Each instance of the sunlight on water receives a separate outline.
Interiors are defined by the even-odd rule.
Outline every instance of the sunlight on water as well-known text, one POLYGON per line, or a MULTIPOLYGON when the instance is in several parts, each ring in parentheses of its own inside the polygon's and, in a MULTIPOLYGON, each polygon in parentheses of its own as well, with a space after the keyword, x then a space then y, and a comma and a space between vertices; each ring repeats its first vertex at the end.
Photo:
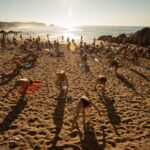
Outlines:
POLYGON ((102 35, 111 35, 116 36, 123 33, 130 34, 131 34, 137 31, 138 30, 142 29, 144 27, 124 27, 112 26, 114 27, 108 26, 77 26, 67 25, 62 27, 58 26, 48 26, 40 27, 26 26, 28 27, 23 26, 18 28, 13 28, 9 30, 17 31, 21 31, 26 35, 32 35, 32 37, 37 37, 38 35, 45 39, 47 39, 47 34, 49 35, 49 39, 52 40, 61 40, 62 38, 63 35, 65 40, 69 37, 71 41, 71 39, 76 39, 74 40, 79 41, 82 34, 84 40, 93 40, 93 38, 97 38, 102 35))

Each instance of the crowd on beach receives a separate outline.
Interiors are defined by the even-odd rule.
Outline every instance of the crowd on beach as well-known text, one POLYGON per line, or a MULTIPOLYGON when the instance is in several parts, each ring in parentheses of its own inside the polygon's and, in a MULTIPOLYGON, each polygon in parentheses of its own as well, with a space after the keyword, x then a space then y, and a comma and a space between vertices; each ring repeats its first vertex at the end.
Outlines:
MULTIPOLYGON (((74 39, 70 40, 68 36, 66 44, 67 45, 68 53, 77 54, 80 61, 78 65, 85 70, 85 72, 88 76, 88 59, 91 58, 97 63, 102 63, 100 62, 101 54, 104 54, 107 60, 107 66, 105 63, 103 64, 104 68, 104 72, 98 76, 95 80, 94 90, 97 91, 98 89, 102 96, 105 95, 107 88, 107 83, 108 77, 105 72, 110 72, 117 75, 118 70, 122 67, 128 66, 130 62, 138 66, 140 63, 140 58, 150 59, 150 47, 146 48, 141 47, 137 45, 121 44, 120 45, 98 41, 94 38, 92 43, 88 43, 84 42, 82 35, 79 44, 76 43, 74 39), (100 88, 96 89, 98 85, 100 88)), ((53 41, 49 41, 49 36, 47 36, 47 40, 43 41, 39 35, 36 39, 31 36, 28 38, 24 38, 22 34, 9 37, 9 35, 3 34, 0 39, 0 54, 8 50, 12 51, 17 49, 21 52, 13 54, 11 59, 3 62, 3 66, 10 64, 14 66, 9 72, 5 70, 0 71, 0 76, 1 84, 6 84, 9 82, 19 74, 27 69, 31 69, 34 67, 38 67, 37 64, 38 60, 44 55, 47 54, 51 57, 56 57, 61 59, 61 57, 65 57, 64 53, 61 49, 61 45, 64 45, 65 41, 62 35, 62 41, 55 40, 53 41)), ((72 125, 72 130, 77 122, 81 111, 83 115, 83 122, 85 122, 85 113, 89 106, 93 106, 100 116, 100 111, 98 107, 84 94, 79 100, 76 107, 73 118, 72 125)), ((65 68, 57 71, 56 74, 57 79, 56 82, 56 86, 60 92, 62 92, 65 96, 66 99, 68 95, 68 88, 69 88, 67 72, 64 72, 65 68)), ((2 97, 7 97, 10 92, 18 87, 22 87, 23 90, 21 94, 24 99, 27 93, 28 87, 35 83, 39 83, 40 82, 29 78, 21 78, 16 81, 14 87, 8 90, 6 94, 2 97)))

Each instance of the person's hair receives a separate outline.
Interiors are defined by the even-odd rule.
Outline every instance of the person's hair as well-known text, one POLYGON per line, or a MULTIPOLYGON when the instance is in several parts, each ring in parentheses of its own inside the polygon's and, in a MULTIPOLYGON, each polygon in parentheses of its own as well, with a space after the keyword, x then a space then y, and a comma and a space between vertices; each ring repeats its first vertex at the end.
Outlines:
POLYGON ((82 100, 90 100, 85 96, 83 96, 79 99, 82 100))

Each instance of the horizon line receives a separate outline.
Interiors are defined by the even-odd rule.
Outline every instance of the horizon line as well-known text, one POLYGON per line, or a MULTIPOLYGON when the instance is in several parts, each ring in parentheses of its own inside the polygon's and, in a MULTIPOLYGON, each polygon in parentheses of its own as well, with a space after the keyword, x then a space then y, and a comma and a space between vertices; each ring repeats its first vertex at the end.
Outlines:
MULTIPOLYGON (((117 26, 120 27, 150 27, 150 25, 105 25, 99 24, 101 25, 95 24, 96 25, 91 25, 87 24, 89 25, 73 25, 73 27, 84 26, 99 26, 112 27, 112 26, 117 27, 117 26)), ((51 26, 51 25, 63 27, 63 25, 59 25, 58 23, 58 25, 53 23, 49 23, 34 21, 0 21, 0 23, 42 23, 46 25, 47 26, 51 26)))

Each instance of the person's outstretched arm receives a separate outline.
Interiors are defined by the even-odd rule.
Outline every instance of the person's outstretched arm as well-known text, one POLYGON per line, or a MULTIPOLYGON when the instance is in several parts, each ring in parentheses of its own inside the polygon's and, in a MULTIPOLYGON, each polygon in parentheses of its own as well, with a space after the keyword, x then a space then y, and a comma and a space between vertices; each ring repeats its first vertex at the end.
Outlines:
POLYGON ((90 101, 91 105, 96 109, 99 115, 100 116, 101 116, 100 111, 97 106, 90 101))

